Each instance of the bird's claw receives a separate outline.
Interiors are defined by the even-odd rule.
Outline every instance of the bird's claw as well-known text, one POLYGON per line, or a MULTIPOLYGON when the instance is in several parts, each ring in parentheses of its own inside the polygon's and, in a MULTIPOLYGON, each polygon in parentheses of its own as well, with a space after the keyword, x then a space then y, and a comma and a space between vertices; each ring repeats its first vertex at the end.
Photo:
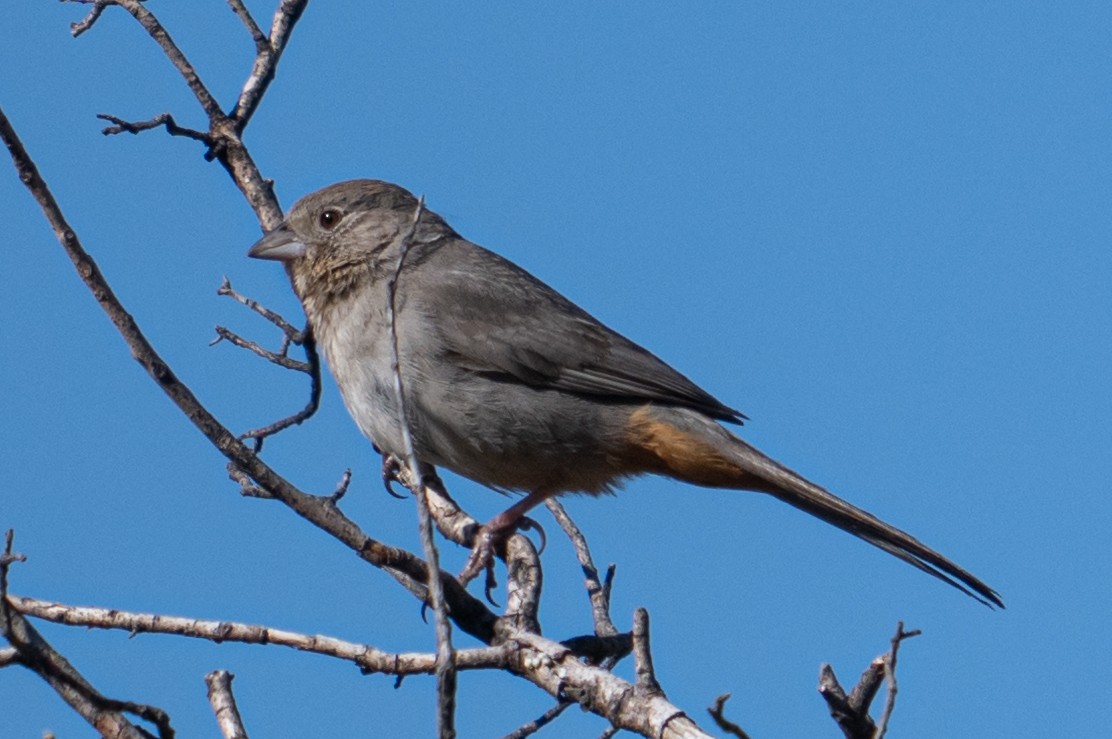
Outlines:
POLYGON ((392 497, 404 500, 406 496, 396 493, 391 485, 396 482, 400 483, 399 474, 401 467, 401 462, 394 454, 384 454, 382 464, 382 477, 385 489, 392 497))
POLYGON ((481 526, 475 535, 473 542, 472 549, 464 568, 458 577, 461 584, 465 587, 481 573, 485 571, 484 593, 488 602, 497 607, 498 605, 493 599, 491 594, 497 585, 494 574, 494 567, 495 545, 500 542, 504 534, 488 526, 481 526))
POLYGON ((523 532, 532 530, 537 532, 540 540, 538 554, 543 554, 546 548, 547 542, 546 534, 542 526, 535 520, 529 517, 523 516, 517 521, 516 529, 523 532))
POLYGON ((473 539, 472 549, 464 568, 458 577, 461 584, 465 586, 477 577, 480 572, 493 566, 494 554, 494 547, 498 532, 487 526, 480 526, 473 539))
POLYGON ((497 547, 501 546, 508 538, 519 531, 525 532, 532 530, 539 534, 540 542, 539 554, 546 548, 547 539, 544 530, 536 520, 523 516, 508 527, 498 528, 488 524, 480 527, 474 536, 471 552, 465 565, 457 579, 465 587, 481 573, 485 572, 484 592, 487 600, 493 605, 498 606, 491 594, 497 585, 494 573, 494 563, 497 547))

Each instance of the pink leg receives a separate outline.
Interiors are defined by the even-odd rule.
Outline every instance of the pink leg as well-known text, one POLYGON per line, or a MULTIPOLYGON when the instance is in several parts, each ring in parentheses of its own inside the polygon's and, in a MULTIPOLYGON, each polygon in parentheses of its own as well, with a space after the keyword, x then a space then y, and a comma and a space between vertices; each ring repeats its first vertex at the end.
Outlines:
POLYGON ((530 528, 536 525, 524 516, 527 512, 551 496, 550 491, 539 490, 531 493, 510 507, 495 516, 476 533, 472 550, 464 569, 459 576, 460 581, 465 585, 475 578, 479 573, 492 567, 495 545, 503 541, 510 536, 519 528, 530 528), (522 526, 523 518, 526 524, 522 526))
POLYGON ((545 501, 551 494, 547 491, 534 491, 491 519, 484 527, 494 534, 513 532, 517 528, 519 522, 528 511, 545 501))

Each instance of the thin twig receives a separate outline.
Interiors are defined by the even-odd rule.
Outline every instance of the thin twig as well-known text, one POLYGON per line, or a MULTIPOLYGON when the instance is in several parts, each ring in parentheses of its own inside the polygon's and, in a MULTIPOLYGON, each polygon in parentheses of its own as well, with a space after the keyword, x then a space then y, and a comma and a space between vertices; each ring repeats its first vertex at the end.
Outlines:
POLYGON ((425 487, 421 466, 417 456, 405 404, 405 390, 400 367, 400 351, 396 317, 396 294, 397 286, 412 240, 416 233, 424 207, 424 198, 419 198, 416 205, 410 227, 400 240, 397 260, 394 271, 386 285, 387 300, 386 316, 390 331, 391 366, 394 382, 394 393, 405 456, 405 462, 418 489, 425 487))
POLYGON ((730 699, 731 693, 724 693, 716 698, 713 706, 708 708, 708 712, 712 717, 718 727, 729 734, 740 739, 749 739, 749 735, 737 724, 726 718, 724 712, 725 703, 730 699))
POLYGON ((247 739, 247 734, 232 691, 231 686, 234 675, 226 670, 217 670, 206 674, 205 681, 208 689, 207 694, 221 732, 225 739, 247 739))
POLYGON ((876 739, 883 739, 886 733, 891 716, 894 710, 898 688, 896 673, 896 666, 899 647, 904 640, 922 634, 921 630, 916 629, 909 631, 904 631, 904 624, 901 620, 897 626, 897 630, 891 640, 891 646, 886 659, 886 671, 888 687, 885 705, 876 734, 876 739))
POLYGON ((334 505, 338 503, 344 496, 347 492, 351 482, 352 476, 352 472, 351 468, 347 468, 342 475, 336 487, 329 497, 330 502, 334 505))
POLYGON ((267 308, 256 300, 241 294, 233 288, 229 280, 225 275, 220 286, 217 290, 217 295, 229 297, 245 306, 279 328, 282 332, 285 338, 283 346, 288 347, 288 343, 301 344, 306 340, 310 333, 307 329, 303 330, 297 328, 283 318, 280 314, 267 308))
POLYGON ((264 46, 268 43, 267 39, 249 11, 241 0, 228 0, 228 3, 232 10, 240 19, 244 24, 256 45, 257 52, 261 52, 264 46))
POLYGON ((591 605, 596 636, 612 636, 618 633, 610 615, 610 594, 615 565, 611 564, 608 568, 605 580, 600 580, 585 537, 560 503, 554 498, 548 498, 546 505, 573 544, 579 562, 586 578, 586 587, 591 605))
POLYGON ((164 54, 178 71, 211 121, 224 117, 217 101, 200 78, 196 70, 152 12, 147 9, 139 0, 113 0, 113 4, 125 9, 135 18, 162 50, 164 54))
POLYGON ((424 197, 418 199, 410 227, 400 241, 396 267, 386 286, 387 298, 387 320, 390 328, 391 350, 391 366, 394 382, 394 392, 407 466, 416 483, 414 490, 417 501, 420 535, 429 573, 427 581, 432 606, 435 612, 435 626, 438 661, 437 672, 437 724, 439 739, 451 739, 456 735, 454 724, 456 677, 450 627, 439 576, 439 556, 433 536, 433 529, 422 466, 418 459, 406 410, 405 388, 401 370, 396 310, 396 288, 412 241, 416 234, 424 208, 424 197))
POLYGON ((82 21, 71 23, 70 28, 73 37, 78 37, 90 29, 96 22, 109 4, 113 4, 113 0, 97 0, 93 4, 92 9, 82 21))
POLYGON ((210 343, 210 347, 222 341, 226 341, 240 348, 248 350, 272 363, 287 369, 311 374, 311 368, 308 363, 295 360, 281 353, 277 353, 266 349, 254 342, 243 338, 225 327, 217 325, 215 329, 218 337, 210 343))
POLYGON ((514 731, 504 736, 503 739, 523 739, 533 734, 551 722, 565 711, 570 706, 574 704, 570 701, 562 701, 557 703, 540 716, 532 721, 523 725, 514 731))
POLYGON ((284 368, 304 372, 310 376, 310 398, 306 405, 296 413, 260 428, 253 429, 241 434, 239 439, 255 439, 254 452, 260 453, 264 439, 294 425, 299 425, 314 415, 318 409, 322 391, 321 366, 314 338, 309 328, 300 331, 277 313, 265 307, 258 302, 235 291, 226 276, 217 291, 219 295, 230 297, 248 308, 279 328, 284 336, 279 352, 272 352, 263 348, 256 343, 247 340, 221 326, 215 327, 218 337, 213 344, 226 340, 284 368), (300 362, 287 357, 291 343, 301 345, 306 355, 306 362, 300 362))
POLYGON ((14 536, 14 529, 8 528, 5 533, 3 551, 0 555, 0 613, 3 617, 3 628, 5 634, 11 631, 10 612, 4 603, 8 594, 8 577, 11 564, 26 561, 25 555, 13 552, 14 536))
POLYGON ((123 133, 137 135, 142 132, 163 126, 170 135, 185 137, 211 145, 213 139, 209 134, 193 129, 180 126, 169 113, 164 113, 146 121, 133 122, 108 114, 97 114, 97 118, 107 121, 114 125, 102 129, 102 135, 117 135, 123 133))

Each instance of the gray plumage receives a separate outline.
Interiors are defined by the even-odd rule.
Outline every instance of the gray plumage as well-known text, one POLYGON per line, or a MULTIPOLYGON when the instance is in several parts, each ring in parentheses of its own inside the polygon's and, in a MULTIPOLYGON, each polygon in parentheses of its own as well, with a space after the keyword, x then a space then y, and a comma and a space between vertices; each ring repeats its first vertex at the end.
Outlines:
POLYGON ((654 355, 610 329, 515 264, 462 238, 436 214, 426 210, 413 228, 417 199, 400 187, 371 179, 335 184, 301 199, 289 212, 285 222, 250 249, 250 256, 284 261, 348 409, 363 433, 383 452, 404 455, 393 386, 386 285, 395 268, 401 241, 413 229, 396 295, 396 323, 409 422, 418 458, 502 491, 525 491, 531 496, 489 524, 500 533, 512 529, 524 510, 549 496, 568 492, 607 493, 632 474, 659 473, 697 484, 763 491, 856 535, 981 600, 1003 606, 997 594, 977 578, 907 534, 836 497, 748 445, 714 421, 741 423, 745 416, 714 398, 654 355))

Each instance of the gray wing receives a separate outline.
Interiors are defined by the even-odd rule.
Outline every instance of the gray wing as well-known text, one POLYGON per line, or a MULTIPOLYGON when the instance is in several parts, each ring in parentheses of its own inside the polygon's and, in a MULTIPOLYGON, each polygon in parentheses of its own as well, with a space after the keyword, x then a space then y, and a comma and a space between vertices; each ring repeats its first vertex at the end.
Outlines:
POLYGON ((499 379, 511 379, 538 387, 551 388, 623 402, 654 402, 691 408, 721 421, 741 423, 746 416, 722 403, 648 351, 609 328, 523 269, 490 251, 460 239, 448 239, 418 255, 413 266, 421 289, 416 301, 429 315, 429 324, 440 327, 440 338, 449 358, 463 368, 499 379))

